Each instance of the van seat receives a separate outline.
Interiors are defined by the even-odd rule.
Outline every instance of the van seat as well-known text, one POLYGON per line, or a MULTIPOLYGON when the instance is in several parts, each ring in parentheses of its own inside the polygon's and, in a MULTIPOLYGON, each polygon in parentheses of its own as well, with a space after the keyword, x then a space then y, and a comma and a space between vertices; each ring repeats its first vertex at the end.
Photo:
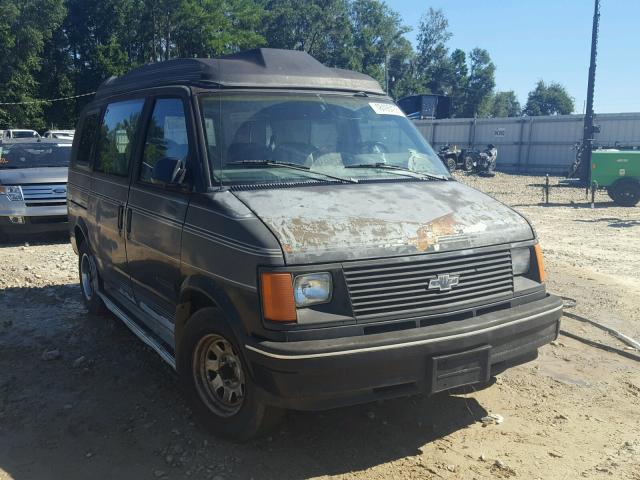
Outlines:
POLYGON ((276 161, 292 163, 303 166, 310 166, 313 160, 313 154, 318 150, 314 146, 304 143, 291 142, 289 143, 283 143, 277 146, 276 147, 273 152, 273 159, 276 161))
POLYGON ((270 160, 272 152, 267 146, 256 143, 237 142, 230 145, 227 151, 227 161, 258 160, 270 160))

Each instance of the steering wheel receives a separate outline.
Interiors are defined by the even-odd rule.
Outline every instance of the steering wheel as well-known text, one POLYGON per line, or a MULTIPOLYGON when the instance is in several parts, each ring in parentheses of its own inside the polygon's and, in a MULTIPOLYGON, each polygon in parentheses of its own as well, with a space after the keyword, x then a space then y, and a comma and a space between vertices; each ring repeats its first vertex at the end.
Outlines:
POLYGON ((319 150, 316 146, 309 144, 294 142, 290 142, 288 143, 282 143, 274 148, 272 158, 277 161, 284 161, 297 164, 308 167, 319 150))
POLYGON ((385 153, 389 153, 389 149, 384 143, 376 141, 368 141, 366 142, 362 142, 358 144, 358 150, 360 153, 371 154, 379 154, 384 155, 385 153))

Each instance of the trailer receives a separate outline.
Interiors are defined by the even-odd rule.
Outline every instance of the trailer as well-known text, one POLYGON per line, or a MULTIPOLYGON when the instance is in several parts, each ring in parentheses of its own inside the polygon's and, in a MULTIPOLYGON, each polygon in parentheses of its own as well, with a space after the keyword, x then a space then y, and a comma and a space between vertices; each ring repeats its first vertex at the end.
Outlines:
POLYGON ((630 151, 616 150, 593 150, 591 154, 591 182, 598 188, 606 188, 608 194, 614 202, 618 205, 631 207, 637 205, 640 200, 640 151, 634 150, 630 151))

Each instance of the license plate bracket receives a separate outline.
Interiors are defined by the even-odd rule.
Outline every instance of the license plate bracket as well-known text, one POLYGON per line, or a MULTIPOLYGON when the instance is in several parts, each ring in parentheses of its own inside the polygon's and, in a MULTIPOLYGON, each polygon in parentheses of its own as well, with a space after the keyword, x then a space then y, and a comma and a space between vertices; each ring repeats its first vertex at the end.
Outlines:
POLYGON ((490 356, 491 346, 488 345, 462 352, 432 357, 431 362, 431 372, 432 376, 431 389, 431 393, 436 393, 458 387, 483 382, 488 382, 490 377, 490 356))

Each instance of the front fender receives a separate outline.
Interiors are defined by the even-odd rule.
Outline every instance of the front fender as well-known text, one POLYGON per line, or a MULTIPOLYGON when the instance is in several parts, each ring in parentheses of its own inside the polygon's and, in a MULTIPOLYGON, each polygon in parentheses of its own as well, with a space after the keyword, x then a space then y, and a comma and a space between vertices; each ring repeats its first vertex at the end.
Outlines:
POLYGON ((176 311, 175 326, 176 347, 179 345, 182 332, 190 317, 194 312, 190 304, 194 298, 199 302, 205 300, 209 305, 218 309, 222 317, 234 333, 239 343, 243 344, 246 338, 260 326, 260 314, 258 294, 255 290, 246 289, 222 280, 212 278, 204 274, 196 273, 186 277, 181 286, 180 300, 176 311))

